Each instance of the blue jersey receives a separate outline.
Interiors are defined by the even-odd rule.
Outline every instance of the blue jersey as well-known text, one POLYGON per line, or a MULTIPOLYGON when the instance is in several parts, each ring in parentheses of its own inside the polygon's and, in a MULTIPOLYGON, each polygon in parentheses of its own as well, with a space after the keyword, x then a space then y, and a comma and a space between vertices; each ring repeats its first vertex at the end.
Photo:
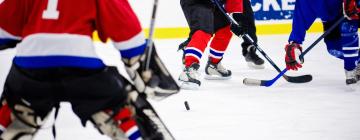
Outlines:
POLYGON ((297 43, 301 44, 304 40, 306 33, 306 32, 310 27, 312 25, 316 18, 320 18, 323 22, 335 20, 342 14, 342 0, 296 0, 292 26, 292 31, 289 38, 289 43, 290 41, 294 41, 297 43))

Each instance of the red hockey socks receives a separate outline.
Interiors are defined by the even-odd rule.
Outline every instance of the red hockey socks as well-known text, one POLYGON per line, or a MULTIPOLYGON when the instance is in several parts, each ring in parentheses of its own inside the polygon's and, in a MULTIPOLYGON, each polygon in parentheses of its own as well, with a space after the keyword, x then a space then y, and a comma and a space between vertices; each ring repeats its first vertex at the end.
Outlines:
POLYGON ((191 40, 185 49, 185 66, 188 67, 192 64, 195 63, 199 63, 203 53, 208 43, 211 38, 211 34, 205 32, 201 30, 198 30, 192 35, 191 40))
POLYGON ((4 131, 9 125, 11 122, 11 111, 8 105, 6 103, 0 107, 0 133, 4 131))
POLYGON ((232 36, 232 34, 230 30, 230 26, 227 26, 222 28, 217 31, 216 32, 214 37, 212 41, 211 40, 210 49, 210 58, 209 58, 211 62, 216 64, 219 63, 223 56, 225 51, 227 48, 232 36))
POLYGON ((120 122, 118 128, 120 128, 125 134, 129 139, 130 140, 136 140, 141 139, 141 135, 138 127, 135 120, 132 116, 131 111, 127 108, 122 108, 119 113, 115 115, 113 119, 117 122, 120 122))

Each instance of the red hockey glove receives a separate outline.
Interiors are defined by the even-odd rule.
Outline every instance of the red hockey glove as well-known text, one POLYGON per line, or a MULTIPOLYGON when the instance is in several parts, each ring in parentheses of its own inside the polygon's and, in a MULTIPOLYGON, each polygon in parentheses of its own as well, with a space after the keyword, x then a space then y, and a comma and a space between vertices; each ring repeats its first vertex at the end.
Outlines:
POLYGON ((359 0, 343 0, 343 12, 345 17, 350 20, 355 20, 359 19, 358 12, 359 14, 359 8, 358 10, 357 1, 359 0))
POLYGON ((289 70, 299 70, 297 69, 302 67, 302 65, 301 64, 305 61, 300 59, 299 57, 302 52, 302 47, 298 44, 294 42, 291 42, 285 46, 286 55, 285 56, 286 68, 289 70))

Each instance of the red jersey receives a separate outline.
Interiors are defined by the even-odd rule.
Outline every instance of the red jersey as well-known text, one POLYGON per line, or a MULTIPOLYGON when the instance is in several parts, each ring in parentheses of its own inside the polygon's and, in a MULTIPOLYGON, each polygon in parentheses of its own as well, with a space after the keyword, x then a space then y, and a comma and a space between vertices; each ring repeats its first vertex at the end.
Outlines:
POLYGON ((243 0, 226 0, 225 3, 225 8, 228 13, 243 13, 243 0))
POLYGON ((92 40, 92 34, 96 29, 101 40, 106 41, 109 37, 114 42, 114 46, 119 50, 123 57, 131 57, 139 55, 143 53, 146 45, 144 36, 139 22, 127 0, 5 0, 0 5, 0 40, 13 39, 21 39, 22 41, 17 46, 17 52, 13 62, 21 67, 30 68, 57 67, 72 67, 95 68, 105 67, 97 55, 92 40))

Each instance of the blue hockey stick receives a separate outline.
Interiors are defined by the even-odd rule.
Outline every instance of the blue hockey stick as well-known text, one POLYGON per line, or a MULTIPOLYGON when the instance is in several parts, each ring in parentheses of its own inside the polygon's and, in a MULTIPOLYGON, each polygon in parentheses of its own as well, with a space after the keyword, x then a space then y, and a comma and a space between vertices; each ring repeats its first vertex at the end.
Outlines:
MULTIPOLYGON (((304 59, 304 56, 313 48, 326 36, 340 24, 346 17, 341 17, 343 18, 338 19, 331 27, 316 40, 299 56, 300 59, 304 59)), ((276 77, 270 80, 266 80, 248 79, 244 79, 244 83, 245 81, 245 80, 253 85, 259 84, 260 86, 264 86, 269 87, 274 84, 277 80, 287 72, 287 70, 286 68, 280 72, 276 77)))
MULTIPOLYGON (((254 45, 257 50, 261 53, 272 66, 280 73, 282 72, 280 69, 270 58, 258 45, 258 44, 254 42, 252 38, 247 34, 245 34, 241 36, 238 37, 242 37, 248 41, 253 45, 254 45)), ((288 76, 284 74, 281 75, 286 81, 293 83, 304 83, 308 82, 312 80, 312 76, 310 75, 293 76, 288 76)), ((235 24, 238 25, 238 24, 232 17, 227 14, 224 8, 221 3, 217 0, 213 0, 213 2, 218 8, 225 16, 231 24, 235 24)), ((243 82, 245 85, 262 86, 261 81, 259 80, 257 80, 245 78, 243 82)))

